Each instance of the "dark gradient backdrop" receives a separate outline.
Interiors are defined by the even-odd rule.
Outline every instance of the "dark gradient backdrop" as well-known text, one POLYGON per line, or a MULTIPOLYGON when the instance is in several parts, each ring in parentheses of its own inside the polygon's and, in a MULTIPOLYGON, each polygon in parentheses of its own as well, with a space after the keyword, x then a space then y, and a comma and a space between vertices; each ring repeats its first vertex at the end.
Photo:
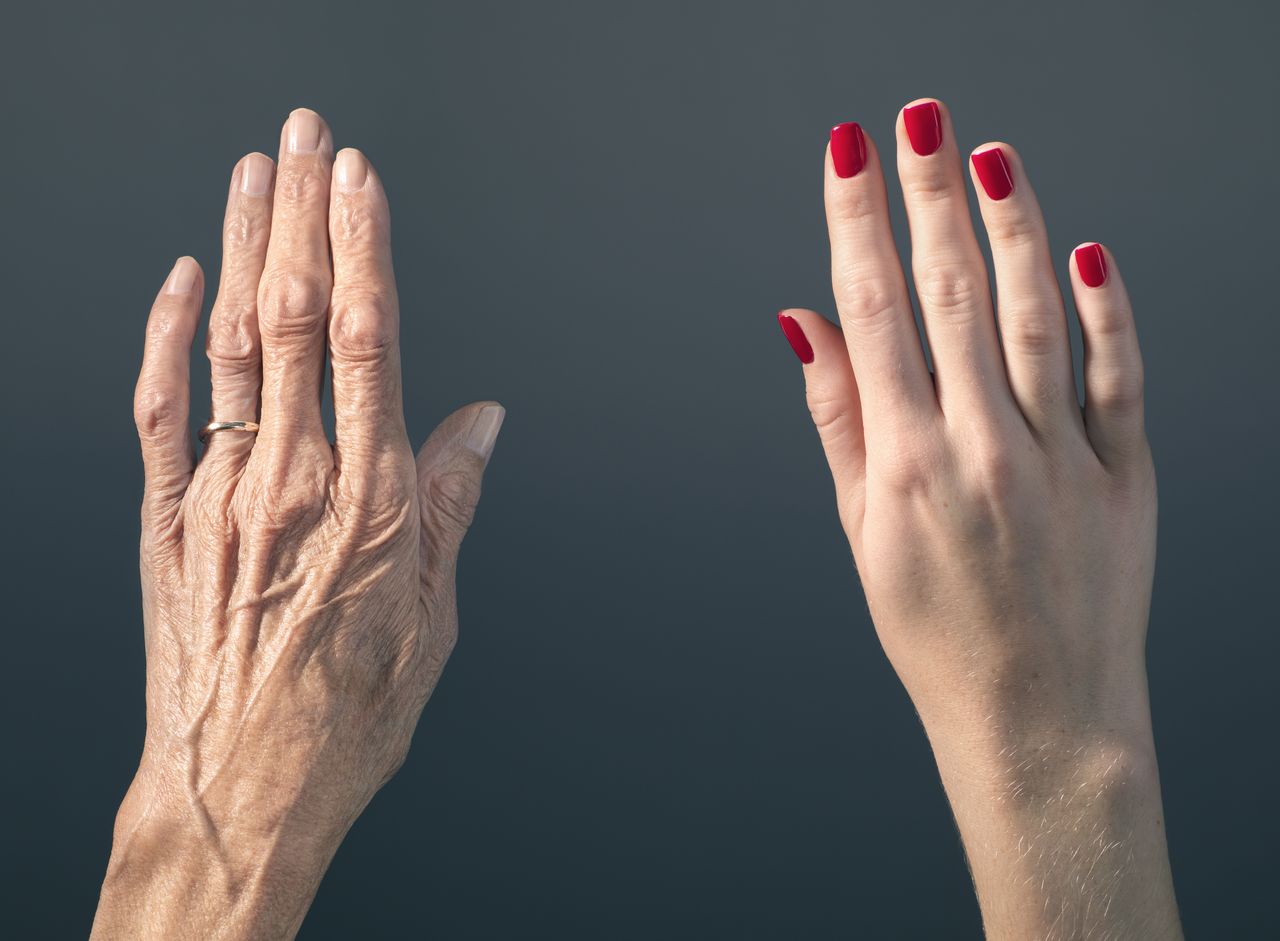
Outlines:
MULTIPOLYGON (((87 933, 118 803, 137 760, 143 729, 143 665, 135 551, 140 473, 129 408, 147 307, 176 255, 194 254, 216 283, 219 227, 229 170, 247 150, 275 152, 279 126, 292 106, 313 106, 377 164, 393 199, 409 427, 418 441, 455 405, 493 396, 510 409, 461 566, 462 637, 405 766, 349 834, 302 931, 302 938, 977 938, 980 925, 957 839, 917 719, 878 647, 836 517, 826 468, 803 402, 801 373, 773 318, 784 304, 831 310, 820 170, 827 127, 856 118, 888 149, 895 110, 916 95, 943 96, 956 116, 962 149, 1003 138, 1021 149, 1046 211, 1061 272, 1073 244, 1099 238, 1116 251, 1136 304, 1149 378, 1149 423, 1161 480, 1161 540, 1150 647, 1151 681, 1175 874, 1191 937, 1254 938, 1274 916, 1275 666, 1276 396, 1277 16, 1271 3, 432 3, 29 5, 5 13, 3 222, 4 638, 4 935, 64 939, 87 933)), ((200 362, 193 419, 203 419, 208 385, 200 362)))

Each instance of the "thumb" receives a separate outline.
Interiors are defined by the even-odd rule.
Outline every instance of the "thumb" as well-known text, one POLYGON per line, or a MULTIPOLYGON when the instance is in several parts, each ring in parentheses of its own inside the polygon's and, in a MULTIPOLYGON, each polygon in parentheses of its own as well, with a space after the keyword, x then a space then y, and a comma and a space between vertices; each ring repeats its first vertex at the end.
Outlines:
POLYGON ((419 504, 421 516, 421 554, 424 583, 434 585, 440 576, 452 574, 462 541, 472 521, 481 490, 481 480, 505 416, 505 408, 494 402, 478 402, 457 410, 442 422, 423 445, 416 458, 419 504))

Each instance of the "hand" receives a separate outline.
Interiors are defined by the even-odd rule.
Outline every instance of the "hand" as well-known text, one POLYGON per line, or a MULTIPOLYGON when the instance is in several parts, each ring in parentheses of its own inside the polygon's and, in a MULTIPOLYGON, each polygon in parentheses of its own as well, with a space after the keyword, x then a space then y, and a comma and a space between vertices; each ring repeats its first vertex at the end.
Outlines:
POLYGON ((1078 407, 1065 313, 1036 199, 1017 153, 1006 144, 983 144, 969 161, 994 260, 999 332, 949 114, 940 103, 926 99, 905 108, 897 123, 898 167, 911 230, 912 270, 934 367, 929 374, 894 243, 877 149, 856 124, 833 128, 824 171, 833 281, 842 330, 810 310, 784 310, 779 321, 804 365, 807 397, 834 478, 839 509, 879 638, 926 725, 968 851, 990 938, 1179 937, 1164 839, 1146 690, 1144 647, 1155 555, 1156 482, 1143 424, 1142 367, 1130 305, 1113 256, 1095 242, 1076 248, 1069 267, 1085 343, 1085 408, 1078 407))
POLYGON ((194 465, 187 417, 189 350, 199 318, 204 279, 194 259, 178 259, 151 312, 135 405, 145 467, 141 560, 147 663, 147 730, 141 765, 118 814, 112 856, 94 929, 94 937, 292 937, 339 841, 374 794, 404 760, 416 722, 454 644, 457 627, 454 581, 457 553, 478 499, 482 474, 504 414, 497 404, 475 403, 448 417, 414 459, 402 414, 397 298, 391 261, 388 204, 379 178, 360 152, 344 149, 334 161, 331 132, 317 114, 299 109, 284 126, 277 172, 268 157, 251 153, 234 170, 225 219, 222 276, 207 335, 215 420, 261 420, 260 433, 216 432, 194 465), (320 394, 326 357, 331 365, 337 442, 331 445, 322 426, 320 394))

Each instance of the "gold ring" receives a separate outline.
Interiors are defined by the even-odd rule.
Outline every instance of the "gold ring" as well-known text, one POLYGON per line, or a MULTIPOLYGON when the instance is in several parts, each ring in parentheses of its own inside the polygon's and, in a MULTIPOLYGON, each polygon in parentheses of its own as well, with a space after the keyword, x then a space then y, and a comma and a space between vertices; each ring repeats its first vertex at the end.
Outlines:
POLYGON ((259 424, 252 421, 211 421, 198 432, 198 439, 203 443, 213 434, 220 431, 232 431, 254 433, 259 431, 259 424))

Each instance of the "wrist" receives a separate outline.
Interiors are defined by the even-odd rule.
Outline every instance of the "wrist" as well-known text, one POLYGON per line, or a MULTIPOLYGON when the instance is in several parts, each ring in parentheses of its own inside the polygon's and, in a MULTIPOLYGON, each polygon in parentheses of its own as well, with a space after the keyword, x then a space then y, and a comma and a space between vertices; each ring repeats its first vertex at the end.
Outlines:
POLYGON ((1144 676, 1124 685, 1122 693, 1103 696, 1094 688, 1080 695, 1058 696, 1027 688, 1025 694, 931 702, 919 711, 947 790, 974 791, 999 800, 1004 809, 1018 807, 1022 800, 1051 799, 1071 782, 1092 781, 1103 787, 1119 778, 1155 782, 1155 751, 1144 676))
POLYGON ((1109 796, 1142 794, 1160 800, 1155 748, 1148 723, 1147 727, 1081 726, 990 727, 967 737, 926 727, 942 781, 959 822, 980 821, 986 824, 1008 823, 1021 829, 1026 819, 1040 819, 1066 801, 1083 800, 1089 812, 1105 816, 1109 796))
POLYGON ((978 757, 1012 748, 1037 747, 1076 741, 1083 745, 1106 742, 1146 744, 1152 735, 1145 665, 1142 650, 1089 651, 1089 656, 1072 656, 1069 651, 977 650, 957 664, 918 660, 895 664, 934 745, 971 751, 978 757))

